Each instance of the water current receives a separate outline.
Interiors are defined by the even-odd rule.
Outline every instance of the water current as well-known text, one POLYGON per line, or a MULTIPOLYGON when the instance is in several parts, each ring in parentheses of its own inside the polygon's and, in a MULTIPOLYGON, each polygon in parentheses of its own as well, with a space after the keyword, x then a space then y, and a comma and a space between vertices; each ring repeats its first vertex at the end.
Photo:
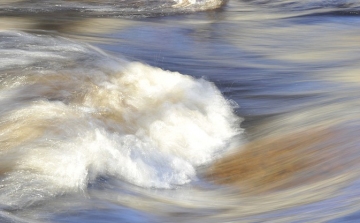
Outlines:
POLYGON ((99 223, 122 222, 140 223, 183 222, 360 222, 360 136, 360 45, 360 0, 173 0, 19 0, 13 1, 1 0, 0 5, 0 222, 9 223, 99 223))

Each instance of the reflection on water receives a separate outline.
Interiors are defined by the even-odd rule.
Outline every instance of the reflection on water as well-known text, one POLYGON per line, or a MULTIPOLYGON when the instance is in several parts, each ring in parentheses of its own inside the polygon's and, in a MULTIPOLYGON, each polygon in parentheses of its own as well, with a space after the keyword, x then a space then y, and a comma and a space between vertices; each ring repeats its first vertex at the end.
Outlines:
POLYGON ((24 1, 2 1, 0 12, 0 175, 0 222, 318 222, 357 222, 359 209, 359 140, 357 136, 360 128, 359 78, 360 36, 359 2, 355 0, 333 1, 318 0, 314 1, 228 1, 203 0, 189 1, 59 1, 24 1))

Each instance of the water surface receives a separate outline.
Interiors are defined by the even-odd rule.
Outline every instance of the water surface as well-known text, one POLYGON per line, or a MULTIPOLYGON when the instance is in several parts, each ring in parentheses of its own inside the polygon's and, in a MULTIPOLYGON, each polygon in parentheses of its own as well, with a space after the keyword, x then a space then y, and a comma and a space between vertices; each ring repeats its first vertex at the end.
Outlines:
POLYGON ((0 5, 0 175, 0 221, 5 222, 322 222, 357 222, 359 208, 359 177, 358 173, 360 104, 357 96, 359 92, 360 26, 360 2, 355 0, 327 1, 279 1, 245 0, 217 1, 210 0, 184 1, 161 0, 157 1, 40 1, 3 1, 0 5))

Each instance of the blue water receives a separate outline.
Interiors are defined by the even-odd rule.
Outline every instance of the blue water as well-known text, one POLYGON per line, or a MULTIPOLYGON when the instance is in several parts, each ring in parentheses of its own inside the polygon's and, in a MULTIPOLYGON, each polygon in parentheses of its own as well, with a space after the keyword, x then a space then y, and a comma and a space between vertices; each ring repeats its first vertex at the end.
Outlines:
POLYGON ((255 1, 233 0, 225 2, 200 0, 193 4, 174 7, 175 1, 51 1, 26 1, 0 3, 0 84, 0 146, 0 188, 0 222, 211 222, 360 222, 359 184, 356 161, 359 154, 360 104, 359 100, 360 18, 360 0, 316 1, 287 0, 255 1), (215 161, 225 156, 228 150, 239 150, 248 142, 269 137, 287 137, 289 133, 310 132, 314 129, 328 129, 337 128, 341 132, 326 144, 353 156, 349 161, 335 158, 328 161, 339 168, 355 160, 346 170, 320 176, 316 182, 307 182, 279 191, 247 195, 233 185, 217 185, 202 176, 215 161), (121 77, 129 75, 123 84, 121 77), (214 114, 220 114, 221 120, 216 119, 214 114), (132 91, 138 83, 145 83, 132 91), (187 96, 181 99, 176 97, 183 94, 187 96), (193 78, 189 83, 186 74, 193 78), (148 83, 154 88, 145 89, 148 83), (124 110, 117 104, 123 102, 124 110), (175 75, 169 81, 166 76, 175 75), (178 78, 179 84, 171 82, 178 78))

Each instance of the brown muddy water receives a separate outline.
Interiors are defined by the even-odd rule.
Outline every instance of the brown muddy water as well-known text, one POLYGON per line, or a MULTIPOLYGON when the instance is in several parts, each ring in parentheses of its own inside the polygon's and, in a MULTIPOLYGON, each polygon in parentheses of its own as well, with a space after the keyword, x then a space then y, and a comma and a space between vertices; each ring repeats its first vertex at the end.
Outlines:
POLYGON ((314 1, 288 0, 233 0, 227 1, 209 0, 107 1, 66 0, 0 1, 0 222, 66 223, 155 222, 360 222, 360 136, 360 63, 360 0, 314 1))

